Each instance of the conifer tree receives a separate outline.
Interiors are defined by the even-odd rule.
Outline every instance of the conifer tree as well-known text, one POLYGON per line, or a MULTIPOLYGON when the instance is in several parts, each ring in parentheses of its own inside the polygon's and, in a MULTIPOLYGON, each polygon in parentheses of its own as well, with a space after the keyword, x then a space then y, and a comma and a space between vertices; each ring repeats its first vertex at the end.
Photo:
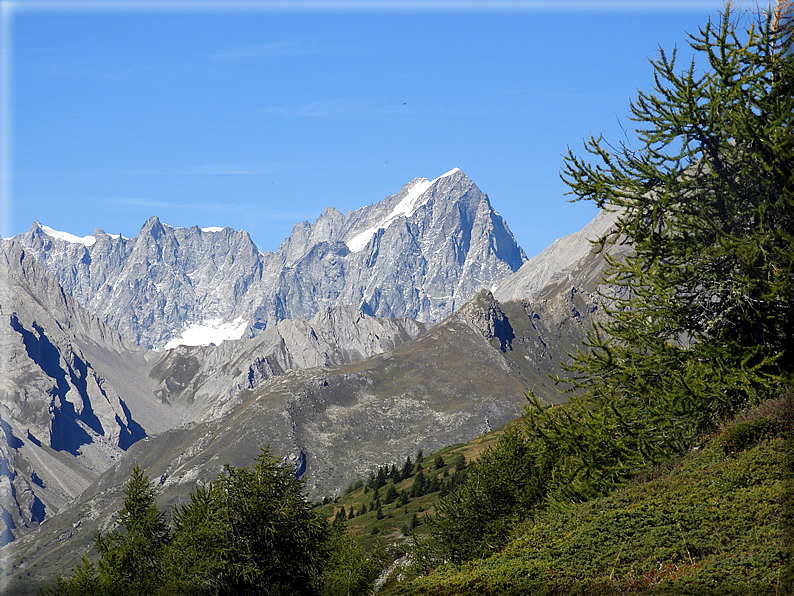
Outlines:
POLYGON ((384 467, 379 467, 375 482, 375 488, 379 488, 385 485, 387 480, 388 474, 388 470, 384 467))
POLYGON ((419 497, 425 495, 425 477, 422 471, 419 471, 416 476, 413 484, 410 491, 410 497, 419 497))
POLYGON ((418 554, 432 567, 440 561, 448 560, 458 563, 477 557, 486 556, 505 543, 514 522, 521 521, 543 502, 550 466, 538 466, 532 447, 519 428, 509 427, 493 447, 488 449, 472 466, 468 480, 436 503, 436 513, 426 517, 430 527, 430 538, 418 554))
POLYGON ((207 594, 222 594, 230 588, 229 568, 233 563, 233 552, 227 541, 220 504, 214 499, 209 485, 196 487, 191 494, 189 502, 176 508, 173 515, 174 537, 166 555, 168 586, 166 593, 207 594))
POLYGON ((101 596, 108 592, 103 592, 98 579, 96 566, 90 561, 84 552, 81 558, 70 577, 66 579, 60 572, 56 577, 53 583, 42 586, 38 591, 38 596, 101 596))
POLYGON ((346 510, 344 506, 342 506, 335 516, 333 521, 333 525, 344 525, 344 523, 347 519, 347 514, 346 510))
POLYGON ((392 464, 391 470, 389 476, 391 480, 395 483, 401 482, 402 478, 400 472, 401 471, 397 469, 396 464, 392 464))
POLYGON ((70 586, 71 594, 83 596, 98 596, 102 593, 98 581, 96 565, 89 560, 88 556, 84 553, 81 558, 81 560, 75 568, 69 582, 70 586))
POLYGON ((137 462, 132 471, 130 480, 125 492, 124 506, 119 513, 119 527, 106 535, 98 534, 95 539, 96 549, 100 556, 98 564, 98 578, 102 591, 138 595, 153 594, 161 584, 163 567, 162 552, 170 537, 169 527, 165 520, 165 514, 158 508, 155 497, 156 491, 137 462))
POLYGON ((407 456, 401 472, 401 479, 405 479, 409 478, 412 474, 413 470, 413 463, 411 460, 410 456, 407 456))
POLYGON ((279 464, 266 448, 251 468, 237 468, 227 465, 219 478, 207 487, 197 487, 188 503, 174 513, 174 540, 169 550, 169 577, 174 577, 175 593, 236 594, 240 593, 299 594, 314 593, 327 555, 328 522, 314 511, 302 492, 302 482, 296 478, 292 467, 279 464))
POLYGON ((390 482, 387 487, 384 499, 385 504, 390 504, 399 498, 399 494, 395 487, 394 483, 390 482))
POLYGON ((656 84, 650 93, 641 92, 630 108, 640 144, 634 148, 626 141, 616 148, 593 136, 585 143, 588 159, 567 153, 563 176, 576 200, 592 200, 597 206, 618 211, 615 228, 600 240, 599 248, 608 262, 607 287, 621 289, 606 296, 608 319, 589 336, 585 350, 578 352, 566 380, 573 407, 543 410, 534 401, 527 417, 532 433, 541 437, 537 447, 557 462, 559 486, 565 498, 587 498, 623 481, 635 468, 690 448, 702 433, 749 403, 772 393, 782 377, 794 371, 794 173, 794 61, 790 28, 774 27, 772 16, 754 18, 734 12, 729 3, 718 23, 710 22, 691 37, 690 46, 703 57, 708 69, 700 73, 694 60, 680 73, 675 51, 651 61, 656 84), (618 259, 609 252, 615 243, 628 244, 629 255, 618 259))
POLYGON ((318 593, 322 596, 363 596, 370 593, 375 580, 384 564, 383 549, 377 544, 370 554, 365 554, 360 547, 356 538, 345 530, 344 525, 332 529, 330 541, 330 558, 325 566, 321 580, 322 587, 318 593))

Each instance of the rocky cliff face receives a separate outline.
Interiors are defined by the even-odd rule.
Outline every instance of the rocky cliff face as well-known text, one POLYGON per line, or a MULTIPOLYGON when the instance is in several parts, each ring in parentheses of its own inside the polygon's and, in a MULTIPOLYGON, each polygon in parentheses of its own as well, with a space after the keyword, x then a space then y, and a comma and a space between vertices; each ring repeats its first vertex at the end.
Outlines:
MULTIPOLYGON (((139 462, 158 485, 158 504, 166 510, 183 501, 198 483, 215 479, 225 463, 247 467, 264 445, 298 466, 312 498, 335 494, 352 480, 365 476, 379 465, 401 462, 421 448, 427 453, 450 444, 464 442, 511 421, 523 413, 525 388, 532 387, 545 402, 558 403, 564 399, 547 375, 558 373, 561 355, 574 350, 599 311, 596 299, 586 292, 566 291, 541 302, 515 301, 499 303, 485 289, 460 310, 412 340, 356 363, 295 369, 260 380, 256 386, 230 386, 213 400, 212 410, 201 406, 202 384, 189 379, 185 403, 193 420, 139 441, 61 514, 47 521, 39 532, 27 533, 17 541, 13 565, 20 565, 43 578, 59 570, 69 570, 97 530, 108 531, 112 514, 120 508, 124 486, 134 462, 139 462)), ((175 375, 189 369, 194 379, 217 368, 208 361, 211 353, 247 346, 238 359, 225 359, 224 376, 242 381, 249 377, 258 340, 260 348, 270 344, 258 338, 211 347, 180 348, 157 355, 156 367, 175 375)), ((317 317, 306 325, 316 330, 322 317, 317 317)), ((278 325, 282 339, 290 335, 278 325)), ((174 404, 181 398, 172 392, 174 404)))
POLYGON ((396 195, 345 215, 329 207, 314 223, 301 222, 275 253, 260 253, 246 232, 227 229, 172 228, 152 217, 133 240, 96 230, 93 236, 79 238, 36 224, 27 232, 12 240, 37 258, 75 299, 127 339, 145 347, 161 349, 183 343, 206 344, 233 337, 252 337, 285 319, 312 318, 320 309, 349 304, 374 317, 410 317, 425 322, 440 321, 468 300, 482 287, 492 288, 521 267, 526 258, 503 219, 492 209, 487 196, 459 169, 431 181, 419 178, 404 186, 396 195))
MULTIPOLYGON (((613 211, 602 210, 594 219, 581 230, 558 239, 537 255, 529 260, 514 274, 502 281, 494 291, 495 297, 501 301, 520 299, 536 300, 540 297, 548 294, 548 288, 579 287, 593 292, 599 284, 605 263, 602 256, 594 254, 593 242, 603 236, 613 225, 618 213, 613 211)), ((619 254, 625 249, 619 245, 613 245, 609 252, 613 254, 619 254)))
POLYGON ((547 402, 563 401, 549 376, 560 372, 560 361, 575 349, 602 308, 593 293, 603 263, 594 258, 586 241, 592 229, 554 244, 542 259, 508 277, 526 259, 504 223, 473 183, 457 170, 432 181, 417 179, 384 201, 345 215, 329 208, 316 222, 299 224, 276 253, 260 254, 245 232, 169 228, 153 217, 133 240, 96 231, 92 237, 75 238, 39 225, 0 246, 0 392, 0 488, 3 544, 16 540, 1 553, 11 569, 30 570, 40 580, 69 569, 97 530, 107 530, 133 463, 138 460, 159 484, 158 499, 164 509, 184 499, 198 481, 214 480, 224 463, 247 467, 264 445, 297 464, 313 497, 331 493, 382 464, 403 461, 406 455, 472 439, 521 415, 528 386, 547 402), (123 336, 160 348, 191 332, 195 341, 218 337, 217 345, 186 345, 154 352, 126 341, 123 336), (391 316, 404 310, 436 325, 391 316), (489 290, 500 280, 506 280, 495 295, 489 290), (220 338, 245 335, 220 344, 220 338))
POLYGON ((154 432, 164 429, 173 417, 167 408, 158 408, 145 381, 141 381, 140 374, 145 368, 142 350, 126 344, 118 334, 80 307, 34 259, 16 244, 0 250, 0 416, 3 436, 0 441, 0 475, 2 503, 3 543, 7 542, 61 509, 84 490, 92 480, 116 461, 129 446, 148 434, 141 421, 154 432))
POLYGON ((149 353, 150 377, 154 384, 154 394, 163 402, 180 409, 184 421, 198 422, 220 419, 238 405, 244 396, 274 378, 294 370, 347 364, 361 361, 371 356, 392 350, 401 344, 419 336, 428 326, 411 319, 389 319, 372 317, 353 307, 326 307, 308 321, 301 319, 283 321, 252 339, 228 341, 218 346, 182 346, 160 353, 149 353))

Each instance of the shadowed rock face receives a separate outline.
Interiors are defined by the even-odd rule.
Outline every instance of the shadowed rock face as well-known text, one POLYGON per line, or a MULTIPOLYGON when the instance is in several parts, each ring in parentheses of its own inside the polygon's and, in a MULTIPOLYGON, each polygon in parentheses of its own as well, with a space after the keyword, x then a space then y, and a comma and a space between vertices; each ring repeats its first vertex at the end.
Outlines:
POLYGON ((130 341, 145 347, 161 348, 191 327, 212 324, 239 325, 239 332, 250 338, 286 319, 310 318, 324 308, 349 304, 374 317, 410 317, 425 322, 438 322, 467 301, 482 287, 491 288, 520 268, 526 258, 503 220, 492 208, 487 196, 462 172, 455 170, 431 182, 419 178, 404 186, 396 195, 345 215, 330 207, 313 223, 299 223, 275 253, 260 253, 246 232, 227 228, 220 231, 168 227, 154 217, 145 223, 136 239, 111 236, 97 228, 91 242, 67 242, 36 224, 26 233, 11 239, 36 257, 57 278, 64 290, 130 341))
MULTIPOLYGON (((246 384, 252 365, 274 354, 266 335, 212 347, 182 348, 151 355, 149 377, 167 387, 162 375, 171 375, 183 388, 164 401, 183 414, 184 423, 140 440, 129 448, 127 454, 103 473, 65 511, 47 522, 46 531, 24 534, 15 544, 19 555, 36 564, 42 578, 58 569, 68 571, 77 559, 57 547, 67 539, 73 554, 89 544, 96 530, 107 531, 113 513, 121 506, 124 484, 135 461, 158 483, 158 503, 166 510, 183 501, 198 482, 214 481, 225 463, 247 467, 265 445, 297 465, 312 499, 335 494, 352 480, 364 476, 381 464, 400 463, 419 449, 430 452, 449 444, 465 442, 521 416, 527 386, 549 403, 562 401, 548 375, 558 373, 561 355, 574 349, 600 311, 594 296, 573 289, 541 302, 513 301, 499 304, 486 289, 447 319, 415 337, 359 362, 313 366, 264 377, 253 387, 246 384)), ((311 321, 285 322, 267 333, 286 338, 285 324, 299 323, 310 330, 304 337, 333 333, 321 322, 330 316, 338 321, 359 318, 368 325, 377 323, 354 309, 322 313, 311 321)))
POLYGON ((83 491, 91 481, 121 457, 128 447, 147 435, 147 429, 131 414, 133 409, 151 432, 162 430, 177 419, 167 411, 158 412, 148 386, 129 382, 131 376, 140 375, 146 368, 142 350, 124 343, 120 336, 83 310, 36 261, 16 244, 7 243, 0 252, 0 416, 3 430, 0 445, 0 469, 3 516, 2 541, 8 542, 59 511, 83 491), (155 417, 161 424, 150 424, 155 417))

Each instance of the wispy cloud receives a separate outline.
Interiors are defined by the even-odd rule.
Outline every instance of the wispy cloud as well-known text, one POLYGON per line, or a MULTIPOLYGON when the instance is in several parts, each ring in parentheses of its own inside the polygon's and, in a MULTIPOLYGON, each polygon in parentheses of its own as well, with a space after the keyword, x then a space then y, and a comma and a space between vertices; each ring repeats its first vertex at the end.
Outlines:
POLYGON ((231 165, 215 164, 203 164, 203 165, 183 167, 153 168, 125 170, 117 173, 128 175, 152 175, 175 176, 193 175, 210 176, 238 176, 259 175, 271 173, 279 171, 283 171, 285 166, 281 166, 258 164, 235 164, 231 165))
POLYGON ((158 209, 185 209, 196 206, 187 203, 157 200, 133 197, 108 197, 107 199, 95 201, 93 202, 115 202, 119 204, 131 206, 146 207, 158 209))
POLYGON ((383 113, 387 113, 390 110, 374 110, 359 104, 354 104, 339 100, 326 100, 324 101, 312 102, 300 105, 288 107, 278 106, 270 106, 259 108, 258 111, 273 115, 311 117, 339 116, 343 115, 383 113))
POLYGON ((212 165, 204 165, 185 169, 181 173, 192 175, 213 175, 217 176, 240 175, 258 175, 270 173, 276 170, 271 167, 260 166, 212 165))
POLYGON ((220 51, 212 56, 213 60, 226 62, 235 61, 248 61, 273 57, 281 57, 291 55, 304 55, 313 53, 312 49, 304 43, 295 41, 286 41, 284 42, 261 43, 245 45, 220 51))
POLYGON ((137 176, 144 175, 167 176, 247 176, 269 174, 283 171, 292 166, 284 165, 244 164, 225 165, 221 164, 206 164, 197 166, 154 168, 141 168, 117 170, 91 170, 37 171, 15 171, 15 178, 79 177, 88 176, 96 177, 105 176, 137 176))
POLYGON ((256 110, 269 115, 313 118, 328 117, 352 116, 366 118, 375 118, 401 116, 421 117, 430 115, 438 116, 441 111, 445 118, 481 116, 487 116, 489 112, 454 109, 447 106, 416 105, 395 101, 393 106, 383 107, 378 107, 339 100, 325 100, 292 106, 271 106, 261 107, 256 110))
POLYGON ((236 203, 225 201, 209 201, 187 202, 173 201, 134 197, 109 197, 105 199, 94 200, 94 202, 119 204, 134 207, 140 207, 165 211, 172 210, 189 213, 197 211, 215 213, 230 213, 243 214, 254 219, 266 218, 270 220, 275 220, 293 222, 318 216, 317 212, 299 209, 277 209, 265 203, 259 204, 246 202, 242 203, 236 203))

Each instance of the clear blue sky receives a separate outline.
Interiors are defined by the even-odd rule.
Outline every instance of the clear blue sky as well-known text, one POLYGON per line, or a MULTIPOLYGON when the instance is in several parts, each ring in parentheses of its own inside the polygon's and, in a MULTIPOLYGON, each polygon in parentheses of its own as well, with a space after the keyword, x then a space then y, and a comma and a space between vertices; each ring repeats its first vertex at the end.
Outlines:
POLYGON ((721 1, 448 2, 380 3, 376 2, 256 3, 144 2, 4 2, 5 200, 2 234, 8 236, 28 230, 34 220, 83 237, 98 228, 132 238, 152 214, 172 226, 228 226, 249 231, 260 250, 275 250, 298 221, 313 220, 329 205, 345 212, 385 198, 416 177, 434 178, 459 166, 490 198, 530 257, 561 236, 579 229, 596 214, 591 204, 568 204, 559 172, 567 145, 580 152, 583 136, 602 133, 614 143, 622 138, 621 126, 630 127, 628 106, 638 89, 649 90, 652 79, 647 57, 677 44, 684 68, 692 54, 685 37, 721 9, 721 1))

